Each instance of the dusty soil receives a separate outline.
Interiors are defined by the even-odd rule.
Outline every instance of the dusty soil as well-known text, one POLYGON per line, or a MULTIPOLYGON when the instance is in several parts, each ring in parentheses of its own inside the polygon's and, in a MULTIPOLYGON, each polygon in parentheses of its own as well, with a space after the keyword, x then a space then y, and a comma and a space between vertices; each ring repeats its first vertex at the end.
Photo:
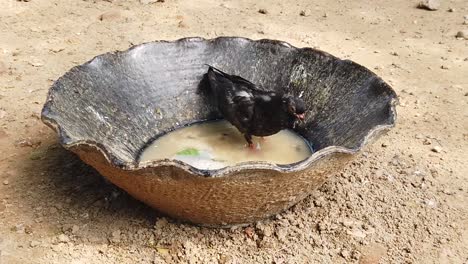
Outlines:
POLYGON ((442 1, 438 11, 416 9, 417 1, 305 1, 226 1, 203 0, 127 1, 31 0, 27 1, 1 0, 0 25, 0 263, 311 263, 403 263, 468 263, 468 40, 454 38, 458 31, 467 29, 468 2, 464 0, 442 1), (58 145, 56 135, 38 119, 50 84, 69 69, 107 51, 124 50, 134 44, 161 39, 171 40, 189 36, 215 37, 222 35, 280 39, 297 46, 317 47, 342 58, 349 58, 375 71, 394 87, 400 97, 399 116, 396 128, 360 153, 344 172, 339 172, 312 195, 289 210, 272 219, 253 224, 249 227, 220 230, 195 227, 165 218, 106 182, 92 169, 58 145))

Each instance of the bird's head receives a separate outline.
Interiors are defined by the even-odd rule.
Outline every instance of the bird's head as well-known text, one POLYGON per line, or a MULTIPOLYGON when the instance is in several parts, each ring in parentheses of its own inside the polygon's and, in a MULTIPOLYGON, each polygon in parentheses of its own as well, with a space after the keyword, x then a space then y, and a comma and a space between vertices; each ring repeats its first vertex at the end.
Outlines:
POLYGON ((288 113, 296 118, 296 119, 304 122, 306 109, 304 101, 300 98, 287 95, 283 97, 283 105, 286 109, 288 113))

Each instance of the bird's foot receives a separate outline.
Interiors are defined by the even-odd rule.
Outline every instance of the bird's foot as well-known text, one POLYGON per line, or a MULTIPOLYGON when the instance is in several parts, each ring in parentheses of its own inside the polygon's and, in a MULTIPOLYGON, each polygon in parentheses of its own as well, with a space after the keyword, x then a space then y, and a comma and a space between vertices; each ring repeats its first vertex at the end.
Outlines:
POLYGON ((257 144, 253 143, 249 143, 248 146, 249 149, 253 151, 260 151, 261 149, 260 145, 258 142, 257 144))

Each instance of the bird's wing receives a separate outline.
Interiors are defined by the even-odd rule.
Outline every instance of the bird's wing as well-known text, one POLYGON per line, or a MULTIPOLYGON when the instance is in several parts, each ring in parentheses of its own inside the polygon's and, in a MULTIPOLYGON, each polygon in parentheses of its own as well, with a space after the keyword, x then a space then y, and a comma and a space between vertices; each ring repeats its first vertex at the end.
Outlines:
POLYGON ((244 85, 233 81, 230 75, 226 74, 219 70, 211 66, 208 72, 208 77, 212 91, 214 92, 219 108, 223 109, 225 118, 233 122, 236 127, 241 130, 245 130, 249 127, 249 123, 252 118, 255 101, 252 92, 244 85))
POLYGON ((277 100, 281 95, 281 93, 266 91, 255 91, 254 95, 255 99, 255 101, 262 105, 265 104, 270 104, 279 100, 277 100))
POLYGON ((252 119, 254 112, 255 100, 253 95, 250 91, 243 89, 234 91, 232 100, 233 102, 234 110, 236 114, 237 118, 240 123, 244 128, 248 128, 252 119))

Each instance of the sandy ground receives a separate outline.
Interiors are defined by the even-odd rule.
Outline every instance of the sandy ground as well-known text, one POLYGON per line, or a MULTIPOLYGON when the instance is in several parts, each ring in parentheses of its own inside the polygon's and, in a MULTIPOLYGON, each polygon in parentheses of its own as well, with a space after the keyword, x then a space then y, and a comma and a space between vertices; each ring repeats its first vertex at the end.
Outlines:
POLYGON ((321 263, 468 263, 468 40, 454 38, 458 31, 467 29, 468 2, 464 0, 443 1, 438 11, 415 9, 417 1, 305 1, 248 1, 180 0, 160 2, 129 0, 86 1, 74 0, 0 0, 0 263, 321 263), (243 228, 220 230, 195 227, 163 217, 106 182, 93 170, 58 145, 56 135, 38 119, 49 85, 71 67, 86 62, 94 56, 111 50, 124 50, 132 45, 159 39, 171 40, 189 36, 215 37, 222 35, 280 39, 295 45, 320 48, 339 57, 351 59, 373 70, 394 87, 400 97, 399 116, 396 128, 360 153, 346 170, 331 177, 328 182, 299 204, 274 218, 243 228), (259 13, 258 9, 266 9, 266 14, 259 13))

